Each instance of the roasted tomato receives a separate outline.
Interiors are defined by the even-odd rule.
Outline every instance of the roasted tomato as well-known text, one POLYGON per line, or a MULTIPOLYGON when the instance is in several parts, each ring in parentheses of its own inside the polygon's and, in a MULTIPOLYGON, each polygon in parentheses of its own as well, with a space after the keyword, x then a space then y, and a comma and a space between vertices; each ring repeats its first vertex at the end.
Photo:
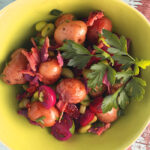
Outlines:
POLYGON ((61 100, 68 103, 73 103, 75 104, 81 102, 86 96, 86 90, 84 84, 79 80, 72 78, 73 79, 69 78, 66 78, 68 79, 63 79, 57 86, 56 91, 59 95, 60 96, 60 100, 61 100))
POLYGON ((21 48, 19 49, 18 49, 11 55, 11 59, 10 61, 4 69, 2 75, 3 73, 3 81, 7 83, 8 84, 24 84, 26 81, 21 71, 26 69, 28 62, 26 58, 21 52, 22 50, 26 50, 21 48))
POLYGON ((61 24, 65 22, 68 22, 73 20, 74 16, 73 14, 64 14, 60 16, 60 18, 59 16, 55 22, 55 26, 57 27, 61 24))
POLYGON ((71 21, 69 22, 65 22, 59 25, 56 29, 54 35, 54 39, 55 39, 57 44, 62 45, 65 39, 66 40, 72 40, 77 43, 82 44, 85 40, 87 31, 87 27, 85 23, 82 21, 71 21))
POLYGON ((43 117, 42 121, 38 122, 41 126, 46 127, 50 127, 54 125, 56 121, 59 116, 59 114, 58 110, 54 107, 52 107, 48 109, 44 107, 41 103, 36 101, 35 103, 34 101, 28 109, 28 118, 33 121, 38 121, 36 120, 43 117))
POLYGON ((52 60, 45 62, 41 63, 39 68, 39 72, 42 76, 42 82, 45 84, 52 84, 57 81, 61 74, 62 68, 59 64, 57 60, 58 59, 52 59, 52 60))
POLYGON ((93 26, 88 27, 87 36, 88 41, 92 43, 97 43, 98 41, 98 33, 102 34, 100 33, 102 33, 102 29, 105 29, 111 31, 112 29, 112 25, 111 21, 107 18, 105 17, 101 17, 103 18, 99 19, 94 22, 93 26))

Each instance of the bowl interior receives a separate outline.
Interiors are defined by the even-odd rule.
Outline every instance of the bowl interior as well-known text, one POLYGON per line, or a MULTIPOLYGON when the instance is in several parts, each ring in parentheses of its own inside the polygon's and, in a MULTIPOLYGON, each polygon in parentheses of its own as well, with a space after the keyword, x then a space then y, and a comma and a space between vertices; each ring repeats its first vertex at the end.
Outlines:
MULTIPOLYGON (((132 46, 131 53, 135 56, 145 59, 150 59, 150 25, 142 15, 119 0, 93 0, 95 1, 87 0, 73 0, 69 1, 65 0, 54 0, 56 1, 48 0, 31 0, 18 0, 1 11, 0 16, 0 43, 1 47, 0 52, 0 72, 1 72, 10 55, 11 52, 17 48, 21 47, 29 41, 29 37, 33 34, 33 28, 35 23, 41 20, 52 20, 55 18, 49 15, 49 13, 54 7, 65 12, 71 12, 77 15, 85 16, 92 10, 100 9, 104 11, 105 15, 111 19, 113 23, 113 30, 128 37, 132 40, 132 46)), ((148 122, 150 117, 150 111, 149 113, 150 103, 149 99, 150 95, 150 83, 149 79, 150 69, 142 72, 142 76, 147 82, 146 93, 143 100, 140 102, 132 102, 126 111, 126 114, 112 125, 111 129, 109 130, 101 136, 91 135, 87 134, 83 135, 76 135, 66 142, 62 142, 58 141, 50 135, 48 130, 29 124, 26 119, 16 113, 17 105, 16 95, 19 89, 19 86, 9 86, 0 81, 0 116, 1 120, 0 127, 0 140, 6 144, 13 150, 46 150, 50 149, 52 150, 56 149, 67 150, 79 150, 84 149, 89 150, 93 149, 94 150, 100 149, 105 150, 119 150, 124 149, 136 139, 148 122)))

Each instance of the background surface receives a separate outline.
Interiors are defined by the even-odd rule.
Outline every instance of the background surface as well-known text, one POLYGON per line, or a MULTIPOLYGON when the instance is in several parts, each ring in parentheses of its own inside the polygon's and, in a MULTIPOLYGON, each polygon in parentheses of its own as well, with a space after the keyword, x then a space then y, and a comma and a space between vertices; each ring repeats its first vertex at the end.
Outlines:
MULTIPOLYGON (((150 150, 150 123, 146 128, 145 130, 139 138, 126 150, 150 150)), ((133 7, 137 9, 142 13, 144 14, 146 18, 150 21, 150 0, 121 0, 127 3, 133 7)), ((6 6, 10 3, 16 0, 0 0, 0 9, 4 8, 6 6)), ((7 146, 0 142, 0 150, 10 150, 7 146)))

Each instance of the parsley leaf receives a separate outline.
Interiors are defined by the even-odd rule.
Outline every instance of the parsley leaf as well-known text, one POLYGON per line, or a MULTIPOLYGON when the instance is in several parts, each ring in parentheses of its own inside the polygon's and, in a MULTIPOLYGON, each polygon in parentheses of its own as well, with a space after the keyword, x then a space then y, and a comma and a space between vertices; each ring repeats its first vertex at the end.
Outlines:
POLYGON ((87 50, 89 49, 87 49, 83 46, 74 42, 70 40, 66 40, 66 41, 63 45, 62 47, 58 48, 58 50, 69 52, 72 51, 70 52, 75 52, 77 54, 89 54, 90 56, 90 52, 87 50))
POLYGON ((102 104, 101 108, 102 108, 103 113, 105 113, 109 111, 114 107, 117 108, 118 107, 117 103, 117 99, 119 92, 123 89, 121 88, 117 90, 114 94, 106 96, 103 101, 102 104))
POLYGON ((131 99, 140 101, 141 100, 142 100, 145 93, 144 86, 146 86, 146 82, 142 79, 137 77, 132 77, 134 78, 130 80, 127 84, 125 88, 127 94, 131 99))
POLYGON ((91 70, 90 74, 89 72, 87 76, 88 80, 88 87, 91 87, 93 90, 96 86, 97 84, 100 87, 102 85, 103 79, 104 76, 107 71, 107 78, 111 85, 113 85, 115 83, 116 79, 116 72, 113 68, 108 65, 105 64, 101 62, 100 62, 96 64, 93 64, 90 69, 91 70))
POLYGON ((111 85, 113 85, 115 83, 116 79, 116 73, 115 69, 111 68, 113 67, 108 66, 107 78, 111 85))
POLYGON ((116 48, 110 47, 109 49, 108 47, 108 52, 112 54, 122 55, 126 55, 127 53, 116 48))
POLYGON ((119 95, 118 100, 118 105, 123 109, 127 108, 126 107, 129 103, 129 98, 126 93, 125 90, 122 90, 119 95))
POLYGON ((63 13, 62 11, 57 9, 54 9, 50 11, 50 14, 54 16, 58 16, 63 13))
POLYGON ((45 120, 45 116, 43 116, 38 118, 34 121, 36 122, 39 123, 43 123, 42 124, 44 123, 43 120, 44 118, 45 120))
POLYGON ((134 67, 134 75, 139 75, 140 71, 139 67, 135 64, 134 67))
POLYGON ((99 63, 92 65, 90 69, 92 72, 88 73, 87 77, 88 79, 88 87, 90 87, 94 89, 96 86, 96 85, 100 86, 102 83, 105 72, 107 68, 107 65, 104 64, 100 62, 101 63, 99 63))
POLYGON ((62 55, 65 59, 69 59, 68 66, 78 67, 76 68, 80 69, 84 68, 89 61, 92 56, 88 50, 88 49, 85 48, 85 47, 70 40, 67 40, 66 43, 64 43, 62 47, 58 48, 58 50, 63 51, 65 51, 62 54, 62 55))
POLYGON ((78 69, 81 69, 85 67, 89 61, 91 57, 92 56, 84 55, 76 55, 78 56, 74 56, 72 60, 71 58, 68 63, 68 66, 71 66, 76 67, 77 65, 78 69))
POLYGON ((134 74, 132 70, 127 70, 129 71, 124 71, 118 72, 116 73, 116 77, 117 79, 122 81, 124 83, 128 81, 130 77, 132 77, 134 74))
POLYGON ((110 45, 111 46, 112 46, 118 49, 121 49, 122 47, 121 43, 117 35, 107 30, 103 29, 102 34, 106 39, 105 38, 106 43, 110 45))
POLYGON ((103 60, 107 60, 105 59, 111 60, 109 61, 113 64, 111 65, 114 65, 114 61, 111 56, 111 55, 106 52, 95 45, 94 44, 93 48, 98 51, 96 51, 97 56, 96 54, 97 57, 101 57, 102 59, 103 60), (101 54, 102 55, 99 55, 97 54, 101 54))
POLYGON ((142 60, 144 59, 140 60, 136 58, 135 63, 137 66, 143 69, 146 69, 146 67, 150 66, 150 60, 142 60))

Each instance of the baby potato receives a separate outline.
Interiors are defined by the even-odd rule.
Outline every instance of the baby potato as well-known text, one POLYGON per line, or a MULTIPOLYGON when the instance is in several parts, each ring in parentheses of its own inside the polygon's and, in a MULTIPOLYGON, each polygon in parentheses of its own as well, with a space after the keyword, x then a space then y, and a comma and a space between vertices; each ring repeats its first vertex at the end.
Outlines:
POLYGON ((21 48, 19 48, 21 49, 17 49, 11 56, 11 60, 10 61, 4 69, 2 75, 3 73, 3 78, 2 78, 5 83, 6 81, 6 83, 11 85, 16 84, 24 84, 26 81, 21 72, 21 71, 26 69, 28 62, 26 58, 21 52, 21 51, 26 49, 21 48))
POLYGON ((93 91, 92 88, 89 92, 89 93, 92 97, 96 97, 100 96, 105 92, 107 88, 106 85, 103 84, 103 85, 99 87, 97 85, 93 91))
POLYGON ((56 91, 59 95, 62 101, 70 103, 72 103, 76 104, 82 101, 86 96, 86 90, 84 85, 80 80, 73 78, 65 78, 67 79, 63 79, 58 85, 57 84, 56 91))
POLYGON ((116 121, 118 117, 117 116, 118 108, 116 109, 117 108, 112 108, 112 110, 111 110, 106 113, 97 113, 97 116, 99 120, 105 123, 110 123, 115 121, 115 119, 116 121))
POLYGON ((61 24, 65 22, 68 22, 73 20, 74 19, 74 15, 72 14, 64 14, 60 16, 60 18, 59 16, 55 22, 55 26, 57 27, 61 24))
POLYGON ((45 84, 52 84, 57 81, 57 80, 60 76, 61 75, 62 67, 61 68, 57 60, 58 59, 52 59, 52 60, 45 62, 41 63, 39 68, 39 72, 42 76, 42 82, 45 84))
POLYGON ((82 44, 85 40, 87 31, 87 27, 85 23, 82 21, 71 21, 69 22, 65 22, 59 25, 56 29, 54 35, 54 39, 55 39, 57 44, 61 45, 63 44, 64 40, 71 40, 77 43, 82 44))
POLYGON ((41 103, 36 101, 37 102, 34 102, 30 105, 32 106, 28 108, 28 118, 33 121, 35 121, 40 118, 43 117, 43 118, 42 122, 39 122, 39 124, 43 127, 50 127, 54 125, 56 121, 59 116, 59 114, 58 110, 54 107, 52 107, 48 109, 44 107, 41 103))

